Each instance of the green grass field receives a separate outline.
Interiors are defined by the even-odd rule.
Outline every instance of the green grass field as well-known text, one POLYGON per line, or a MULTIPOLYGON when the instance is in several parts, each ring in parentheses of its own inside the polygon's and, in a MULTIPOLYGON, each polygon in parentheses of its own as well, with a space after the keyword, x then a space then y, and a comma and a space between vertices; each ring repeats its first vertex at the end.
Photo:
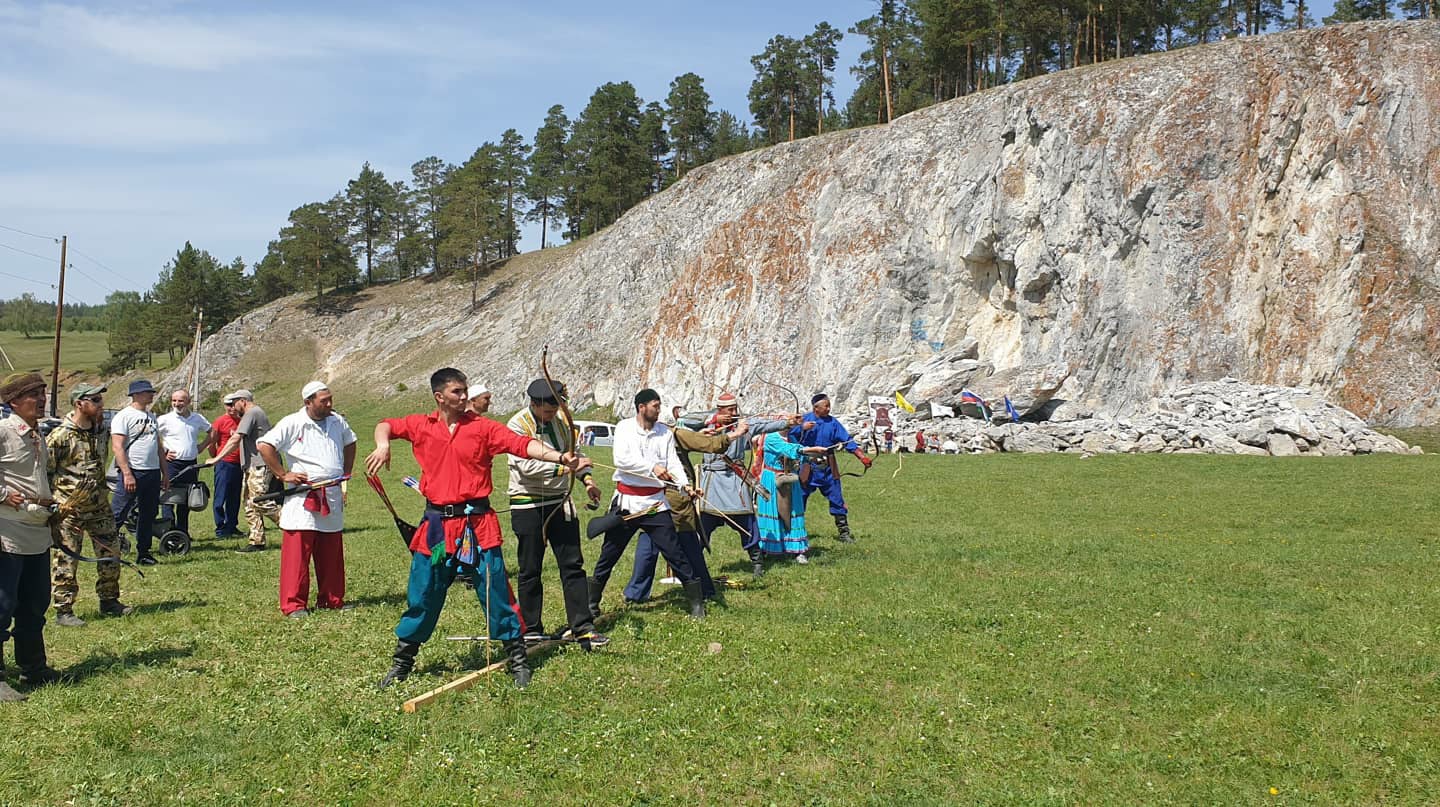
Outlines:
MULTIPOLYGON (((125 598, 138 612, 125 619, 99 619, 93 593, 94 567, 82 566, 81 629, 47 628, 52 662, 77 680, 32 692, 29 703, 6 706, 0 757, 0 804, 463 804, 499 802, 548 804, 1431 803, 1440 789, 1440 597, 1434 573, 1440 540, 1439 462, 1433 456, 1274 460, 1229 457, 909 456, 894 480, 895 457, 883 457, 865 479, 846 479, 859 543, 840 546, 820 501, 809 510, 816 547, 811 565, 780 564, 701 623, 684 617, 680 592, 662 587, 658 601, 619 613, 604 651, 557 650, 541 658, 532 687, 518 692, 503 674, 414 715, 400 712, 402 701, 485 664, 486 648, 437 638, 485 630, 475 599, 458 586, 410 681, 378 693, 403 601, 408 558, 380 504, 362 482, 352 486, 346 543, 349 593, 358 610, 287 621, 277 610, 278 552, 236 556, 237 541, 200 540, 189 557, 164 559, 143 581, 124 571, 125 598)), ((719 537, 711 570, 748 580, 737 538, 719 537)), ((420 501, 397 480, 413 469, 404 450, 387 486, 415 514, 420 501)), ((553 564, 547 565, 547 625, 563 622, 553 564)), ((376 408, 350 408, 365 453, 376 408)), ((620 610, 623 578, 617 569, 604 606, 620 610)), ((600 545, 585 544, 588 565, 600 545)))
MULTIPOLYGON (((62 375, 74 372, 85 374, 94 374, 100 364, 109 357, 107 334, 102 331, 86 332, 66 332, 62 334, 61 365, 62 375)), ((47 336, 26 339, 19 331, 0 331, 0 346, 18 371, 40 371, 48 378, 53 366, 53 331, 47 336)), ((0 358, 0 370, 9 373, 9 366, 0 358)))

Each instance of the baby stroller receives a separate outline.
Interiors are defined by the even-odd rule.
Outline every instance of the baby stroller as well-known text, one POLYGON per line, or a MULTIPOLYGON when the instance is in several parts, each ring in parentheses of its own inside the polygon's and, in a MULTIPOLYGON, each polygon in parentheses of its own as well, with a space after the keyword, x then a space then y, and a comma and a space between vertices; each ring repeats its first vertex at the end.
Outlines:
MULTIPOLYGON (((163 510, 165 506, 186 508, 193 512, 203 511, 208 507, 210 498, 209 487, 202 481, 198 480, 199 465, 180 470, 172 480, 168 490, 162 491, 159 502, 162 508, 157 514, 153 529, 160 551, 168 555, 185 555, 190 551, 192 544, 191 536, 185 531, 178 529, 173 518, 166 518, 163 510)), ((132 507, 123 528, 133 535, 137 531, 138 509, 132 507)), ((128 551, 128 539, 122 547, 128 551)))

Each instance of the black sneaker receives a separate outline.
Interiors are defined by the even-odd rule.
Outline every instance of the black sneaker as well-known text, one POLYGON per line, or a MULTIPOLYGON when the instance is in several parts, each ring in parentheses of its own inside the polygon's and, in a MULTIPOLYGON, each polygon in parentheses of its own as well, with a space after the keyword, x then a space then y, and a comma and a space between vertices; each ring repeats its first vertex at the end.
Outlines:
POLYGON ((585 651, 589 651, 598 648, 604 647, 610 643, 610 639, 603 634, 592 630, 580 634, 575 639, 585 651))
POLYGON ((246 544, 248 545, 234 551, 238 554, 242 554, 260 552, 266 551, 266 545, 246 544))
POLYGON ((139 556, 136 561, 137 564, 143 566, 151 566, 158 565, 158 561, 152 554, 145 554, 139 556))

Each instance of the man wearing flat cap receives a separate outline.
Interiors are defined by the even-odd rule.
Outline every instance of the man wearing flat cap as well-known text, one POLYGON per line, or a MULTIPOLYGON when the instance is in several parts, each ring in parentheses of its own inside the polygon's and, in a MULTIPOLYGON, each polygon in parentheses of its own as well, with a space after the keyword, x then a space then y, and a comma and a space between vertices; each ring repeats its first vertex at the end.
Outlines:
POLYGON ((344 418, 334 412, 333 394, 325 383, 313 380, 302 388, 303 408, 286 416, 257 440, 258 450, 268 470, 289 487, 315 485, 310 490, 285 497, 279 519, 282 536, 280 571, 280 609, 287 617, 307 617, 312 557, 318 590, 316 604, 317 609, 344 609, 345 577, 342 529, 343 525, 344 487, 340 484, 319 485, 350 475, 355 459, 357 437, 344 418), (288 471, 281 461, 282 452, 289 465, 288 471))
MULTIPOLYGON (((76 554, 84 553, 84 539, 88 534, 98 558, 119 558, 119 541, 104 476, 108 460, 109 439, 103 428, 103 396, 107 387, 79 383, 70 392, 72 409, 47 438, 48 466, 53 493, 62 511, 57 528, 60 543, 76 554)), ((51 582, 57 625, 78 628, 86 623, 73 612, 78 593, 77 562, 64 552, 55 556, 51 582)), ((97 563, 96 591, 101 615, 126 616, 134 610, 120 602, 120 570, 117 562, 97 563)))
POLYGON ((46 399, 46 383, 38 373, 15 373, 0 381, 0 401, 11 407, 12 414, 0 421, 0 702, 24 701, 27 697, 13 689, 6 681, 3 650, 4 641, 14 638, 14 659, 21 670, 20 681, 33 686, 50 682, 58 677, 48 666, 43 637, 44 615, 50 599, 49 551, 53 543, 49 524, 53 499, 47 475, 48 451, 37 429, 46 399))
MULTIPOLYGON (((518 558, 517 597, 528 641, 539 641, 546 637, 542 622, 543 586, 541 579, 546 544, 550 547, 558 566, 568 625, 573 636, 587 648, 604 646, 609 639, 595 631, 588 603, 588 589, 581 546, 578 515, 567 496, 572 475, 567 465, 508 455, 508 494, 518 558)), ((566 391, 563 383, 536 379, 527 389, 530 405, 515 414, 507 424, 513 433, 537 440, 559 452, 585 456, 576 448, 577 438, 567 423, 556 418, 566 391)), ((601 494, 588 466, 578 473, 591 502, 598 502, 601 494)))
POLYGON ((164 449, 155 417, 149 410, 155 396, 155 389, 148 380, 137 380, 129 385, 130 404, 113 417, 110 429, 111 449, 120 473, 114 489, 111 510, 116 525, 124 524, 133 509, 137 514, 136 530, 137 564, 154 566, 157 562, 151 552, 152 540, 161 492, 169 487, 168 469, 161 459, 164 449))
POLYGON ((254 402, 252 393, 247 389, 239 389, 226 396, 232 403, 232 411, 239 424, 224 445, 206 465, 214 465, 233 450, 239 449, 241 467, 244 473, 242 504, 248 527, 248 544, 236 551, 240 553, 262 552, 266 549, 265 518, 278 522, 281 507, 274 501, 256 502, 254 497, 267 493, 275 480, 258 451, 258 439, 271 429, 271 424, 265 411, 254 402))

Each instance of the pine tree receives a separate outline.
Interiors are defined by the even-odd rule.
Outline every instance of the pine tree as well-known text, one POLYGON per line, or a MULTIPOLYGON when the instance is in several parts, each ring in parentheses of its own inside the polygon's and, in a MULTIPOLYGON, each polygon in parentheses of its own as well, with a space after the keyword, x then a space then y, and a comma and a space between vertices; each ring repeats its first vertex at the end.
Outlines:
POLYGON ((284 262, 294 269, 299 284, 315 288, 317 301, 321 298, 326 287, 336 288, 354 281, 357 271, 355 257, 348 246, 342 198, 338 196, 328 202, 306 204, 290 212, 289 223, 280 233, 279 246, 284 262))
POLYGON ((531 206, 526 218, 531 221, 539 221, 541 225, 541 249, 545 249, 547 234, 556 220, 555 212, 566 196, 567 137, 570 124, 562 105, 554 105, 548 110, 544 121, 535 134, 534 146, 530 154, 525 189, 526 197, 531 206))
POLYGON ((695 73, 686 73, 672 80, 666 102, 668 107, 667 118, 670 138, 674 151, 674 165, 676 177, 683 177, 688 170, 709 160, 715 135, 713 117, 710 109, 711 99, 704 87, 703 79, 695 73))
POLYGON ((814 63, 805 56, 804 44, 799 40, 778 34, 768 42, 764 52, 751 58, 756 75, 749 92, 750 109, 755 120, 757 131, 767 144, 784 142, 817 129, 818 100, 815 96, 818 79, 814 78, 814 63))
POLYGON ((1390 18, 1389 0, 1335 0, 1333 13, 1322 20, 1326 25, 1366 20, 1385 19, 1390 18))
POLYGON ((645 146, 650 165, 646 196, 662 191, 669 183, 669 157, 671 150, 670 139, 665 128, 665 110, 658 102, 651 101, 646 107, 641 118, 639 135, 641 143, 645 146))
POLYGON ((838 44, 843 38, 843 34, 826 22, 820 22, 812 33, 804 38, 802 45, 804 54, 812 63, 811 74, 816 78, 815 99, 817 104, 816 113, 816 133, 823 133, 827 101, 830 108, 834 109, 833 84, 833 75, 838 57, 838 44))
POLYGON ((747 126, 740 118, 725 110, 721 110, 714 114, 712 126, 714 133, 712 144, 705 158, 706 162, 746 151, 752 148, 752 138, 747 126))
POLYGON ((496 144, 488 142, 478 148, 467 162, 449 175, 446 184, 446 201, 440 215, 447 235, 441 245, 441 260, 467 263, 471 271, 472 291, 471 311, 478 307, 478 281, 483 267, 504 252, 507 236, 504 224, 504 191, 500 167, 501 162, 500 149, 496 144))
POLYGON ((640 100, 630 82, 606 83, 597 89, 575 123, 569 145, 567 172, 572 179, 565 205, 571 238, 576 238, 593 233, 613 222, 646 195, 650 174, 650 160, 646 145, 640 139, 640 100))
POLYGON ((374 268, 379 250, 392 241, 387 215, 394 205, 393 189, 382 173, 372 169, 368 161, 363 164, 358 178, 348 181, 344 196, 344 209, 353 244, 362 251, 365 263, 365 284, 371 286, 374 282, 374 268))
POLYGON ((421 224, 429 251, 431 271, 437 274, 441 273, 440 246, 446 235, 441 222, 441 211, 445 203, 445 187, 449 174, 454 170, 454 166, 448 165, 438 157, 432 155, 412 165, 412 185, 415 195, 415 213, 421 224))
POLYGON ((396 277, 415 277, 425 263, 428 252, 428 242, 416 206, 417 196, 404 181, 397 181, 392 184, 392 207, 387 217, 391 223, 392 255, 396 277))
POLYGON ((517 246, 520 235, 518 224, 519 204, 523 201, 523 192, 527 167, 527 156, 532 148, 525 144, 523 138, 514 128, 503 131, 497 150, 499 179, 504 189, 505 201, 504 224, 504 243, 501 257, 510 257, 518 253, 517 246))

